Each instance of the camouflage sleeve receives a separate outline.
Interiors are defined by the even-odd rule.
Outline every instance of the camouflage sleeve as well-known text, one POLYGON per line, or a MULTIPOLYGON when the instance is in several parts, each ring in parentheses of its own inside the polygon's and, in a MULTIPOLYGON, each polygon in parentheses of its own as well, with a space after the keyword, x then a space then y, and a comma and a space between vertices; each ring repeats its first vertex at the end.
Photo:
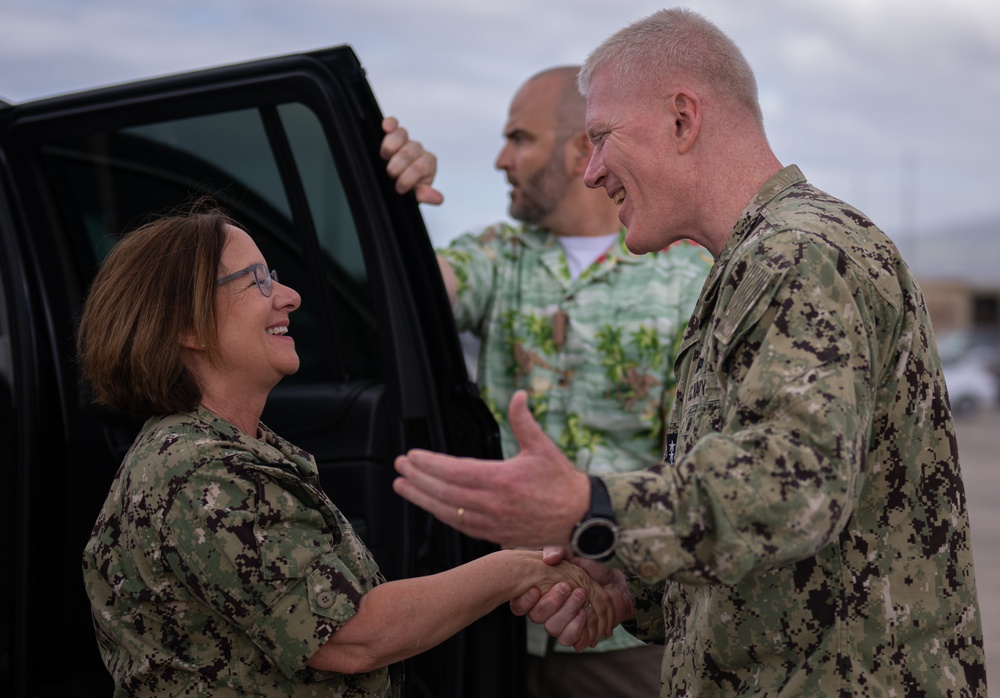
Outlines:
POLYGON ((636 615, 635 619, 622 624, 626 631, 635 637, 649 644, 665 644, 666 628, 662 606, 666 583, 647 584, 635 578, 631 578, 629 583, 636 615))
POLYGON ((453 310, 458 331, 470 331, 482 338, 483 324, 489 316, 489 309, 494 295, 496 276, 496 265, 500 255, 500 226, 489 228, 477 235, 465 234, 452 241, 447 248, 438 251, 439 255, 448 261, 455 273, 457 282, 456 299, 453 310))
POLYGON ((254 643, 289 677, 304 668, 304 663, 334 632, 355 614, 363 592, 356 578, 333 551, 334 535, 319 511, 306 507, 292 494, 250 464, 228 459, 202 463, 189 478, 172 484, 162 527, 167 564, 192 594, 248 634, 254 643))
POLYGON ((712 316, 700 336, 702 361, 692 367, 671 425, 679 425, 681 443, 686 433, 695 435, 674 465, 661 464, 648 471, 610 476, 607 483, 624 535, 617 551, 619 562, 649 584, 668 578, 687 583, 736 583, 752 572, 809 557, 837 535, 850 516, 860 488, 866 436, 872 413, 870 323, 852 291, 865 280, 847 279, 853 272, 834 249, 791 234, 778 249, 761 248, 756 257, 731 262, 732 276, 724 282, 712 316))

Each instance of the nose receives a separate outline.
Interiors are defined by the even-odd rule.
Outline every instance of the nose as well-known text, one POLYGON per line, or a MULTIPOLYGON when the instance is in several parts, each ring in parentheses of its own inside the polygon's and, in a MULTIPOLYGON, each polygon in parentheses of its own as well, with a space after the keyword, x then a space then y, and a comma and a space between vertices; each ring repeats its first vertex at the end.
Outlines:
POLYGON ((584 175, 584 181, 586 185, 591 188, 598 188, 602 187, 607 173, 603 163, 603 159, 598 148, 594 148, 584 175))
POLYGON ((272 285, 273 290, 272 297, 276 306, 280 308, 284 308, 291 312, 299 308, 301 304, 301 297, 298 292, 289 286, 280 282, 275 281, 272 285))
POLYGON ((504 145, 498 154, 494 164, 495 168, 499 170, 508 171, 511 169, 512 165, 511 147, 508 140, 504 145))

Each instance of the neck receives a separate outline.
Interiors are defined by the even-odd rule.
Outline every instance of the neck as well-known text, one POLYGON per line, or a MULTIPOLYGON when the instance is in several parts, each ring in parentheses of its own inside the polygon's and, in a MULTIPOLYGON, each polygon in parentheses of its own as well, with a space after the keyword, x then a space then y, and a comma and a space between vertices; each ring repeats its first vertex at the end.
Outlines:
POLYGON ((230 422, 247 434, 256 438, 258 433, 258 427, 264 406, 271 389, 277 384, 277 380, 271 383, 265 381, 253 382, 244 375, 239 375, 211 363, 203 351, 184 350, 183 360, 186 367, 195 377, 201 389, 200 405, 230 422))
POLYGON ((260 417, 262 410, 262 404, 260 410, 250 409, 242 409, 225 402, 221 403, 208 396, 203 396, 200 405, 233 424, 246 434, 254 438, 258 438, 260 417))
POLYGON ((617 214, 617 207, 602 189, 588 189, 581 179, 574 182, 556 210, 541 224, 558 237, 594 237, 607 235, 618 231, 621 226, 617 214))
POLYGON ((724 155, 713 160, 712 175, 699 180, 706 185, 697 193, 700 204, 700 219, 703 223, 699 238, 691 237, 710 251, 714 258, 718 258, 729 239, 740 215, 770 177, 783 168, 773 153, 764 138, 728 143, 723 151, 724 155))
POLYGON ((256 438, 260 420, 269 391, 261 386, 254 386, 243 380, 229 380, 225 373, 214 370, 194 371, 202 390, 200 404, 214 413, 232 423, 245 433, 256 438))

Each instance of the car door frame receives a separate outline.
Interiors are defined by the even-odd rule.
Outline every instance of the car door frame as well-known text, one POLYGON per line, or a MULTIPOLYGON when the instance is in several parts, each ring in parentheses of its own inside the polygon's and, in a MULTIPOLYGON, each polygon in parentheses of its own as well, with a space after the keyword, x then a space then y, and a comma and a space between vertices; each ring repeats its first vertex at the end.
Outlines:
MULTIPOLYGON (((463 455, 494 457, 500 454, 496 426, 467 376, 447 298, 415 198, 398 196, 377 153, 381 135, 381 113, 359 61, 349 46, 329 49, 140 82, 0 109, 4 185, 12 204, 4 222, 4 247, 18 263, 2 269, 18 340, 11 352, 22 384, 13 391, 18 430, 15 440, 17 492, 15 558, 23 562, 18 592, 30 599, 32 569, 37 567, 40 519, 36 505, 46 488, 32 462, 63 458, 74 448, 72 423, 79 393, 69 338, 60 335, 68 310, 51 280, 43 278, 44 225, 56 225, 57 203, 49 197, 31 147, 51 137, 129 121, 144 110, 188 112, 196 99, 207 107, 228 99, 227 106, 257 106, 261 100, 293 99, 309 104, 320 118, 336 159, 352 176, 343 179, 357 219, 367 226, 361 237, 379 324, 385 362, 385 395, 380 398, 380 415, 390 451, 421 447, 463 455), (50 436, 53 431, 67 436, 61 441, 50 436), (34 513, 21 510, 35 505, 34 513)), ((519 679, 520 627, 499 614, 492 615, 427 657, 408 663, 411 695, 421 695, 425 675, 445 673, 449 678, 435 683, 437 695, 509 695, 519 679)), ((406 551, 398 577, 430 572, 491 550, 446 528, 421 511, 400 503, 403 514, 398 550, 406 551)), ((27 627, 33 622, 25 616, 15 621, 11 638, 31 656, 13 657, 12 686, 27 686, 42 648, 27 627)), ((392 481, 390 472, 381 474, 381 487, 392 481)), ((276 390, 274 404, 280 409, 282 393, 276 390)))

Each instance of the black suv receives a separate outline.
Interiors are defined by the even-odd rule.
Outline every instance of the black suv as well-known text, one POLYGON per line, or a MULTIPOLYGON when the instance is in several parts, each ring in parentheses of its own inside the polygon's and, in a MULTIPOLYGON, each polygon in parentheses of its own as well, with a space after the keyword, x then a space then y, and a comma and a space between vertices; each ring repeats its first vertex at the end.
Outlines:
MULTIPOLYGON (((315 455, 326 491, 356 527, 389 579, 431 573, 483 554, 490 548, 441 525, 391 492, 393 457, 414 446, 479 457, 499 456, 497 427, 468 379, 448 302, 416 200, 396 195, 379 154, 381 114, 357 57, 349 47, 339 47, 14 105, 0 102, 0 441, 8 447, 0 471, 0 513, 6 552, 0 566, 0 694, 7 696, 108 696, 112 684, 99 658, 81 577, 81 552, 118 465, 140 425, 132 417, 93 405, 74 355, 74 331, 86 289, 101 260, 122 233, 203 193, 213 196, 250 230, 268 261, 304 298, 295 320, 301 370, 275 388, 262 418, 272 429, 315 455)), ((406 663, 409 696, 509 696, 521 693, 524 628, 503 607, 442 646, 406 663)))

